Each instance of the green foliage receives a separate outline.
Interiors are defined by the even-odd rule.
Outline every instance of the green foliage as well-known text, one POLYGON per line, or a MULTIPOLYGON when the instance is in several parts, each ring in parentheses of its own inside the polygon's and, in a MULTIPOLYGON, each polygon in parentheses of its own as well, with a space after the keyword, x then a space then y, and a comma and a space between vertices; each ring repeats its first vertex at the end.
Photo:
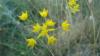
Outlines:
POLYGON ((79 12, 75 14, 71 14, 66 8, 66 0, 0 0, 0 56, 100 56, 100 37, 99 39, 100 35, 100 19, 99 21, 100 15, 100 0, 92 0, 92 3, 90 4, 89 5, 88 0, 78 0, 78 1, 80 5, 80 12, 79 12), (38 42, 39 40, 38 46, 37 44, 35 48, 31 48, 27 47, 26 40, 26 38, 31 37, 36 37, 36 34, 34 34, 31 32, 32 28, 32 24, 39 22, 39 23, 43 22, 43 18, 42 20, 39 14, 39 10, 44 9, 42 8, 47 8, 49 10, 49 14, 48 18, 52 18, 56 21, 58 25, 62 20, 59 19, 66 19, 66 18, 72 23, 71 30, 66 33, 65 31, 65 33, 59 30, 54 34, 58 36, 58 41, 57 45, 53 46, 49 47, 51 46, 44 45, 46 44, 46 40, 44 39, 43 38, 44 42, 39 39, 38 42), (20 21, 18 17, 22 11, 26 11, 24 10, 28 10, 29 14, 29 20, 25 21, 27 22, 20 21))

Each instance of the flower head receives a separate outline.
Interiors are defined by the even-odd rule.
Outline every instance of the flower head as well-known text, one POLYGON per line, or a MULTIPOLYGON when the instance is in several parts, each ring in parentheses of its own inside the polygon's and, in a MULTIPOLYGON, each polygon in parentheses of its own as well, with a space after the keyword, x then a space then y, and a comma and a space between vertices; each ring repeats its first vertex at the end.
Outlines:
POLYGON ((61 26, 64 31, 70 30, 69 29, 69 27, 70 25, 66 19, 64 22, 62 22, 61 26))
POLYGON ((23 11, 19 17, 20 20, 24 21, 28 19, 28 12, 26 10, 24 13, 23 11))
POLYGON ((49 19, 44 23, 48 26, 54 26, 55 24, 55 23, 52 19, 49 19))
POLYGON ((44 30, 48 28, 48 27, 44 22, 42 26, 41 25, 41 30, 44 30))
POLYGON ((44 8, 42 11, 39 11, 40 16, 45 18, 46 17, 48 16, 48 10, 44 8))
POLYGON ((49 35, 47 44, 50 45, 54 45, 57 41, 57 40, 54 36, 50 36, 49 35))
POLYGON ((41 30, 41 26, 37 23, 37 24, 33 26, 33 32, 39 32, 41 30))
POLYGON ((36 40, 32 38, 26 40, 27 42, 27 46, 30 47, 34 47, 36 44, 36 40))
POLYGON ((41 36, 46 36, 46 38, 49 34, 48 33, 57 29, 52 28, 48 28, 48 27, 45 23, 41 26, 41 30, 38 36, 38 38, 41 36))
POLYGON ((69 0, 68 5, 71 6, 75 5, 76 4, 76 0, 69 0))
POLYGON ((79 11, 79 4, 75 4, 77 5, 73 7, 72 13, 75 13, 79 11))
POLYGON ((46 28, 44 31, 43 29, 40 33, 41 36, 48 36, 48 30, 46 28))
POLYGON ((75 13, 79 11, 79 5, 76 0, 69 0, 68 5, 68 6, 72 13, 75 13))
POLYGON ((48 29, 46 24, 43 24, 41 27, 41 32, 38 34, 42 36, 47 36, 48 34, 48 29))

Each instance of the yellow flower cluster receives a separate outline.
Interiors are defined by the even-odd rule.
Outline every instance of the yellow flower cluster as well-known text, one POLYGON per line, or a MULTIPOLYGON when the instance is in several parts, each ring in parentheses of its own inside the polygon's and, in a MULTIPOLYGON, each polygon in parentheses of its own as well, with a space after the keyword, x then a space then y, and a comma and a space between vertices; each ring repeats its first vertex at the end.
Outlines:
MULTIPOLYGON (((53 35, 50 36, 49 33, 54 31, 58 29, 56 27, 55 29, 56 22, 52 20, 54 19, 48 19, 46 18, 48 15, 48 10, 44 8, 42 11, 39 11, 40 16, 46 19, 45 20, 42 24, 36 23, 32 26, 32 32, 37 33, 38 34, 37 39, 39 39, 41 37, 47 37, 47 41, 48 39, 47 43, 48 45, 52 45, 56 44, 57 40, 57 38, 53 35)), ((29 47, 35 47, 35 46, 37 43, 35 39, 33 38, 28 38, 30 39, 26 39, 27 45, 29 47)), ((63 31, 68 31, 70 26, 70 23, 69 25, 68 20, 66 20, 61 23, 61 27, 63 31)), ((23 21, 26 21, 28 19, 29 15, 27 11, 23 12, 22 12, 20 16, 19 14, 19 19, 23 21)), ((75 0, 73 0, 73 1, 74 1, 75 0)))
POLYGON ((34 25, 33 26, 33 32, 35 32, 39 33, 39 36, 37 37, 44 36, 48 36, 48 32, 54 31, 56 29, 53 28, 48 28, 48 26, 52 26, 52 27, 56 24, 55 23, 51 18, 49 21, 49 18, 46 22, 41 25, 38 23, 34 25), (50 23, 50 24, 49 25, 49 23, 50 23))
POLYGON ((79 5, 76 0, 69 0, 68 2, 68 6, 72 13, 75 13, 79 11, 79 5))

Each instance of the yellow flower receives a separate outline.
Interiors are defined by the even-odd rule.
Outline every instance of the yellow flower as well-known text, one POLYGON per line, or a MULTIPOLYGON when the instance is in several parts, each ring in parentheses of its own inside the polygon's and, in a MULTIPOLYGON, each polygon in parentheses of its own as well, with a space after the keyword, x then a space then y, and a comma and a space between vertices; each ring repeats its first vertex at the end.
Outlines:
POLYGON ((62 21, 61 28, 62 26, 62 30, 66 31, 70 29, 69 28, 70 25, 66 19, 63 23, 62 21))
POLYGON ((41 32, 43 35, 47 35, 48 33, 48 32, 56 30, 54 28, 50 28, 50 30, 46 24, 42 24, 44 25, 41 27, 41 32))
POLYGON ((75 5, 76 4, 76 0, 69 0, 68 5, 71 6, 75 5))
POLYGON ((33 25, 33 32, 39 32, 41 30, 41 26, 37 23, 36 25, 33 25))
POLYGON ((41 31, 39 35, 43 36, 47 36, 48 35, 48 31, 46 23, 45 25, 44 23, 41 27, 41 31))
POLYGON ((75 13, 79 11, 79 5, 76 0, 69 0, 68 5, 68 6, 72 13, 75 13))
POLYGON ((48 28, 48 27, 44 22, 42 26, 41 25, 41 30, 44 30, 48 28))
POLYGON ((42 11, 39 11, 40 16, 45 18, 46 17, 48 16, 48 10, 44 8, 42 11))
POLYGON ((48 36, 48 32, 50 32, 55 30, 57 29, 51 28, 49 29, 46 24, 44 24, 41 26, 41 30, 38 36, 39 39, 41 35, 42 36, 46 36, 47 37, 48 36))
POLYGON ((75 4, 77 5, 73 7, 72 13, 75 13, 79 11, 79 4, 75 4))
POLYGON ((22 12, 22 13, 19 17, 20 20, 24 21, 28 19, 28 12, 26 11, 24 12, 22 12))
POLYGON ((30 47, 35 47, 36 44, 36 40, 34 38, 31 38, 26 40, 27 42, 27 46, 30 47))
POLYGON ((44 23, 48 26, 54 26, 55 24, 55 23, 52 19, 49 19, 44 23))
POLYGON ((40 33, 41 36, 48 36, 48 30, 46 28, 44 31, 43 29, 40 33))
POLYGON ((55 30, 57 29, 52 29, 54 28, 50 29, 46 29, 42 30, 41 29, 40 36, 48 36, 48 32, 50 32, 55 30))
POLYGON ((47 44, 50 45, 54 45, 57 41, 57 40, 54 36, 50 36, 49 35, 47 44))

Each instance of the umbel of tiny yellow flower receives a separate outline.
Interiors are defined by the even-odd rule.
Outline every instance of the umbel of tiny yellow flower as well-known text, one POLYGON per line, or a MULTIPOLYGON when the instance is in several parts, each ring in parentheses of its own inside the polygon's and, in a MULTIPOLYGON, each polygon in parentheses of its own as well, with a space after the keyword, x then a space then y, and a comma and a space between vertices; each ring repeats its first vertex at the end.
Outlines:
POLYGON ((62 30, 67 31, 69 30, 70 25, 66 19, 63 23, 62 21, 61 28, 62 26, 62 30))
POLYGON ((28 38, 30 39, 26 39, 27 45, 29 47, 33 47, 31 48, 35 47, 36 44, 36 40, 33 38, 28 38))
POLYGON ((55 24, 55 23, 52 19, 49 19, 44 23, 48 26, 54 26, 55 24))
POLYGON ((52 45, 56 44, 57 40, 54 36, 50 36, 49 35, 48 40, 47 44, 49 45, 52 45))
POLYGON ((40 16, 45 18, 46 17, 48 16, 48 10, 44 8, 42 11, 39 11, 40 16))
POLYGON ((27 11, 24 12, 23 11, 19 17, 20 20, 24 21, 28 19, 28 15, 29 16, 27 11))
POLYGON ((37 23, 36 25, 33 25, 33 32, 39 32, 41 30, 41 26, 37 23))

